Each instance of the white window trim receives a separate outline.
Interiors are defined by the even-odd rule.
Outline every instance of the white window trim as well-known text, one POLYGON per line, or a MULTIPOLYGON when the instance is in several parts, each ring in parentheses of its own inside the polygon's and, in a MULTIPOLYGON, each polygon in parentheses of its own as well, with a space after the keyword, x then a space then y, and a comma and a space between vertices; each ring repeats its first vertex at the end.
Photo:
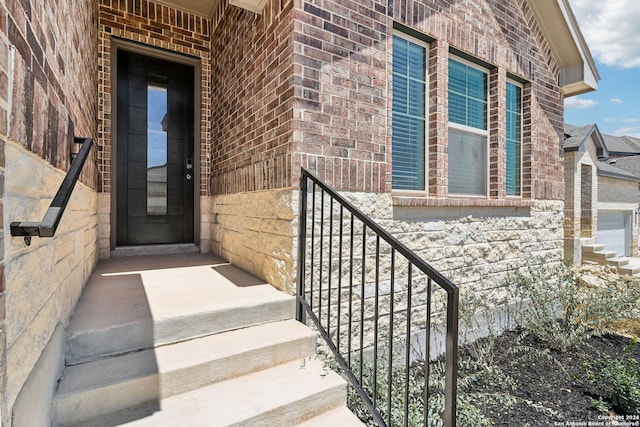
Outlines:
MULTIPOLYGON (((392 195, 423 195, 428 194, 429 190, 429 127, 429 88, 430 84, 429 79, 429 60, 430 44, 399 30, 394 28, 393 35, 401 38, 421 46, 425 49, 425 85, 425 126, 424 133, 425 137, 423 142, 424 146, 424 188, 420 190, 392 189, 392 195)), ((393 49, 390 58, 391 80, 393 80, 393 49)), ((391 166, 393 171, 393 150, 392 148, 391 161, 391 166)), ((391 102, 391 120, 393 115, 393 102, 391 102)), ((393 131, 393 122, 391 121, 391 131, 393 131)), ((393 36, 390 41, 393 47, 393 36)))
MULTIPOLYGON (((489 197, 490 183, 490 161, 489 138, 490 99, 489 98, 489 79, 490 75, 488 70, 470 61, 455 55, 452 55, 448 58, 476 69, 482 72, 486 75, 486 80, 487 84, 485 89, 487 106, 486 111, 486 119, 487 129, 480 129, 452 122, 448 120, 447 122, 448 128, 484 137, 486 146, 486 163, 485 167, 486 173, 486 186, 484 195, 478 194, 450 193, 447 185, 447 192, 450 198, 471 198, 486 199, 489 197)), ((449 92, 449 83, 447 79, 447 95, 449 92)), ((448 107, 447 110, 447 120, 448 116, 448 107)))
MULTIPOLYGON (((510 83, 520 88, 520 118, 521 116, 520 125, 520 188, 519 195, 510 195, 506 194, 506 186, 505 189, 506 198, 523 199, 524 169, 524 101, 524 85, 512 79, 507 78, 507 83, 510 83)), ((506 107, 505 109, 505 130, 506 128, 506 107)), ((505 104, 506 102, 506 84, 505 86, 505 104)), ((506 173, 506 164, 505 166, 505 175, 506 173)), ((505 187, 506 185, 506 178, 505 180, 505 187)), ((506 143, 506 137, 505 140, 506 143)))

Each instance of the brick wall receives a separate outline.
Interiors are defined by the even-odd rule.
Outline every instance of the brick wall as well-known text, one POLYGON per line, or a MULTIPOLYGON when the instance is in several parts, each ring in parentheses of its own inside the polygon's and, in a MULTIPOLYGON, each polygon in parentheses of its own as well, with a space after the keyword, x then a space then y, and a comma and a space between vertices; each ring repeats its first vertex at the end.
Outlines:
POLYGON ((207 143, 210 139, 211 96, 210 91, 210 21, 202 17, 178 10, 158 2, 143 0, 99 0, 99 40, 98 44, 99 54, 99 107, 98 111, 99 127, 99 169, 100 175, 99 190, 107 193, 111 192, 112 181, 111 168, 111 80, 112 76, 111 63, 111 39, 115 37, 196 57, 201 59, 200 106, 201 110, 200 131, 200 167, 201 173, 200 194, 206 195, 210 171, 209 157, 207 153, 207 143))
MULTIPOLYGON (((96 23, 96 9, 93 2, 87 1, 71 4, 67 2, 58 3, 51 1, 7 2, 5 29, 8 42, 15 47, 13 64, 6 63, 7 54, 4 50, 4 65, 12 68, 8 81, 2 87, 7 91, 7 85, 11 87, 13 112, 8 120, 4 114, 0 114, 0 122, 8 138, 22 145, 57 168, 67 170, 69 166, 69 145, 73 135, 96 138, 96 83, 95 74, 97 45, 93 30, 96 23)), ((95 157, 91 156, 86 165, 81 179, 93 189, 96 185, 96 172, 95 157)))
POLYGON ((388 125, 391 105, 389 97, 390 61, 388 46, 392 29, 385 1, 336 1, 326 0, 322 2, 305 1, 297 2, 294 14, 295 23, 294 34, 294 139, 296 152, 292 166, 295 179, 299 174, 299 167, 303 166, 337 189, 346 189, 362 191, 390 191, 390 136, 388 125))
MULTIPOLYGON (((507 206, 529 206, 506 198, 502 189, 505 160, 501 153, 505 144, 504 105, 497 87, 506 81, 508 73, 528 81, 523 90, 523 195, 525 199, 562 200, 564 193, 560 137, 562 133, 563 101, 557 82, 558 68, 525 0, 510 3, 481 0, 426 2, 409 0, 400 2, 357 1, 296 2, 294 41, 294 139, 297 154, 293 162, 294 175, 299 164, 309 168, 337 188, 370 191, 390 191, 391 179, 390 99, 391 77, 390 73, 392 21, 401 23, 432 40, 429 53, 429 137, 428 141, 429 197, 394 200, 397 204, 446 206, 451 202, 447 198, 447 62, 453 48, 496 67, 491 73, 490 101, 492 109, 490 131, 491 166, 490 171, 490 197, 485 204, 495 206, 491 199, 500 199, 507 206)), ((484 204, 475 200, 473 206, 484 204)))
POLYGON ((633 205, 637 205, 637 183, 632 181, 628 181, 606 177, 598 176, 598 203, 616 203, 633 205))
POLYGON ((292 78, 292 35, 293 25, 291 12, 293 4, 291 0, 270 0, 261 16, 222 2, 221 7, 212 36, 211 80, 213 107, 210 151, 214 161, 212 165, 211 193, 215 195, 287 187, 291 185, 291 153, 295 148, 292 142, 293 97, 292 78))

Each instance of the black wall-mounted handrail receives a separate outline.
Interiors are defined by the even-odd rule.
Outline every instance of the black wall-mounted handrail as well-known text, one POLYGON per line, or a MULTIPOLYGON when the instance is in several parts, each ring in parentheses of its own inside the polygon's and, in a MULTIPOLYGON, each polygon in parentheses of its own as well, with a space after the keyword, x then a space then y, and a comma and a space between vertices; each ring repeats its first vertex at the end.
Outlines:
POLYGON ((92 138, 74 138, 74 143, 82 144, 82 147, 78 153, 77 157, 72 161, 71 166, 52 202, 41 222, 12 222, 10 225, 10 231, 12 236, 25 236, 25 244, 29 245, 32 236, 43 237, 53 237, 59 224, 75 185, 79 177, 93 144, 92 138))

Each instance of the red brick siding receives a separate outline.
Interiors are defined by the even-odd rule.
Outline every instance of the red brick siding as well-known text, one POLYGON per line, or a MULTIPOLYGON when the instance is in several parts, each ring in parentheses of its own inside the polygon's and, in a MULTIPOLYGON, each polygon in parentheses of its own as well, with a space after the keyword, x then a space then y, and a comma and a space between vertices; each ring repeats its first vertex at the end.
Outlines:
POLYGON ((340 189, 371 191, 389 191, 391 185, 390 98, 392 94, 390 69, 392 22, 397 21, 435 40, 430 46, 429 85, 428 194, 435 204, 447 203, 437 200, 447 196, 447 78, 451 47, 496 67, 491 73, 490 164, 490 199, 506 200, 504 176, 505 166, 504 86, 508 72, 532 83, 524 85, 523 100, 525 110, 523 120, 523 198, 562 200, 564 191, 560 140, 563 118, 562 96, 557 83, 558 67, 525 0, 513 2, 478 0, 454 1, 416 1, 386 2, 341 0, 320 2, 300 0, 295 9, 294 50, 294 137, 296 152, 293 164, 294 175, 298 164, 305 166, 340 189))
POLYGON ((99 124, 99 149, 100 191, 111 192, 111 164, 111 40, 113 36, 201 58, 201 82, 200 161, 201 176, 200 183, 200 193, 206 195, 211 165, 207 153, 207 143, 210 139, 211 94, 210 89, 210 21, 202 17, 178 10, 160 3, 144 0, 99 0, 99 108, 98 112, 99 124))
MULTIPOLYGON (((2 8, 2 31, 11 45, 15 46, 12 72, 6 44, 2 50, 0 66, 5 69, 0 82, 0 97, 8 100, 8 90, 12 91, 12 111, 9 119, 6 108, 0 109, 0 133, 25 147, 58 168, 67 170, 70 163, 70 145, 73 135, 96 138, 96 65, 97 59, 96 4, 89 0, 82 0, 72 4, 49 1, 12 1, 2 8), (13 73, 13 81, 8 80, 13 73)), ((81 180, 92 188, 96 188, 96 161, 93 153, 84 168, 81 180)))
POLYGON ((292 0, 270 0, 261 16, 239 8, 223 4, 212 35, 211 80, 213 107, 211 153, 213 161, 212 165, 211 194, 224 194, 287 187, 291 185, 291 153, 294 149, 292 141, 293 98, 292 75, 292 0))
POLYGON ((296 1, 294 39, 294 139, 296 146, 293 163, 294 183, 297 183, 299 166, 307 168, 335 188, 363 191, 390 191, 390 171, 389 167, 390 136, 388 129, 390 106, 387 81, 390 74, 388 51, 388 43, 391 32, 390 22, 386 15, 386 2, 363 0, 325 0, 321 2, 296 1))

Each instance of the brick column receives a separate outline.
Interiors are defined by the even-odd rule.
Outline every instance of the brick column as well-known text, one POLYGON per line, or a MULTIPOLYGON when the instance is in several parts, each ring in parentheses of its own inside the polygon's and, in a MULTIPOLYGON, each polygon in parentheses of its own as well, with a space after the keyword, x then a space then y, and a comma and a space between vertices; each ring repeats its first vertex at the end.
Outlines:
POLYGON ((522 198, 531 199, 533 195, 532 162, 532 157, 533 153, 532 146, 533 127, 532 118, 532 110, 533 106, 532 99, 533 92, 531 83, 529 83, 524 85, 522 93, 522 101, 523 115, 522 119, 523 123, 522 138, 522 156, 523 160, 522 169, 522 198))
POLYGON ((489 148, 488 152, 489 158, 489 198, 506 198, 506 185, 505 181, 506 173, 506 71, 502 68, 493 68, 489 74, 489 97, 488 102, 490 114, 489 117, 489 148))
POLYGON ((430 196, 439 197, 446 197, 448 193, 448 89, 448 77, 449 43, 437 40, 431 43, 429 53, 429 90, 428 95, 429 115, 428 160, 428 188, 430 196))

